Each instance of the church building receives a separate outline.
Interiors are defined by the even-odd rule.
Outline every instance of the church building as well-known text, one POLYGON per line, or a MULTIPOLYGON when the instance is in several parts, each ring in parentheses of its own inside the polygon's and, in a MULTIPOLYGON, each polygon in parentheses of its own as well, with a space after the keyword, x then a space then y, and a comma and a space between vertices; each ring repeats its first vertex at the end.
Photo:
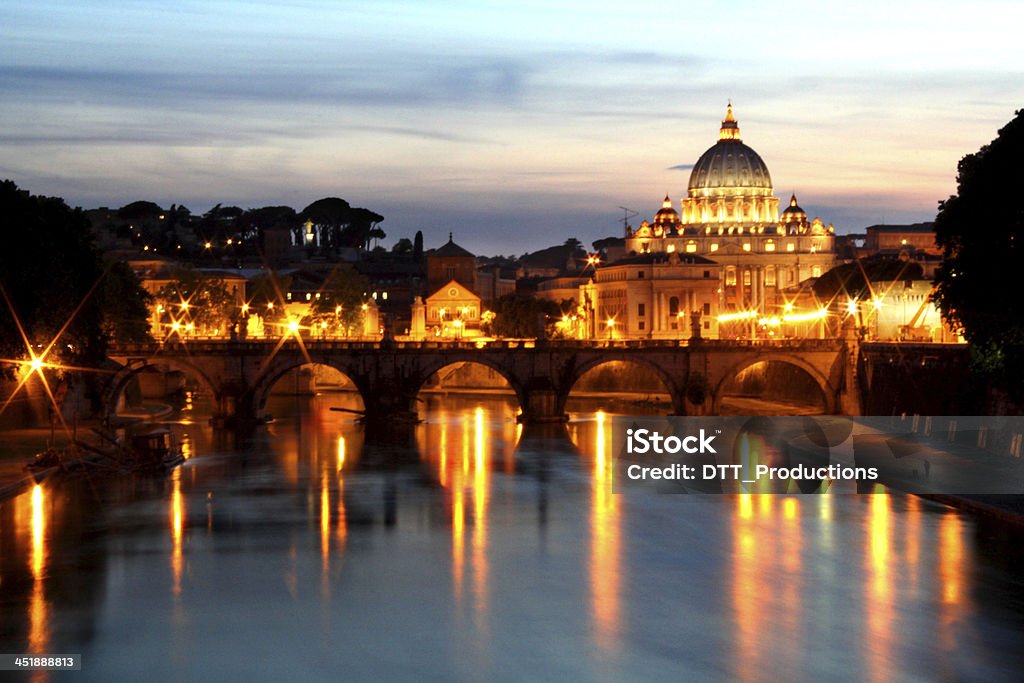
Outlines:
MULTIPOLYGON (((682 198, 678 213, 668 196, 651 222, 644 220, 636 230, 628 229, 625 239, 626 260, 643 255, 656 255, 654 262, 664 264, 661 277, 672 277, 670 264, 695 272, 710 271, 719 281, 710 303, 704 280, 689 273, 679 278, 681 284, 688 282, 698 288, 684 295, 653 292, 653 301, 624 299, 622 293, 637 289, 618 280, 616 286, 605 286, 600 271, 617 267, 615 262, 600 267, 595 282, 598 308, 612 318, 616 312, 638 323, 638 311, 643 310, 647 319, 642 328, 631 322, 628 336, 678 336, 685 338, 700 328, 706 336, 748 336, 755 320, 783 316, 792 309, 783 292, 810 278, 817 277, 835 265, 834 229, 817 218, 810 221, 794 195, 781 213, 767 166, 756 151, 744 143, 730 103, 720 129, 718 141, 700 156, 691 172, 686 196, 682 198), (711 315, 719 322, 743 321, 739 324, 713 325, 708 319, 695 326, 678 324, 693 314, 702 318, 711 315), (672 306, 672 296, 679 296, 679 306, 672 306), (684 259, 664 258, 675 253, 684 259)), ((622 268, 628 282, 650 276, 622 268)))

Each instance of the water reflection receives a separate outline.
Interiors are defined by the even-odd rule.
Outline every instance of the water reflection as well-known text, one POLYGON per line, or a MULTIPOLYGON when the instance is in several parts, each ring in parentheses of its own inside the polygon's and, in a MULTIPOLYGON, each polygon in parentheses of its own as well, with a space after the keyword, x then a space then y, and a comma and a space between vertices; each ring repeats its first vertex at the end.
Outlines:
POLYGON ((591 517, 591 548, 590 571, 592 610, 595 621, 595 634, 598 647, 607 649, 618 646, 618 631, 620 624, 619 596, 620 592, 620 539, 619 496, 613 494, 613 467, 611 455, 608 451, 612 442, 610 426, 603 411, 598 411, 593 422, 594 436, 591 517))
POLYGON ((869 496, 869 516, 866 528, 869 551, 866 558, 866 571, 871 581, 865 586, 864 609, 868 635, 865 643, 869 680, 882 682, 890 680, 892 673, 890 662, 892 656, 891 647, 893 639, 893 577, 894 569, 891 550, 892 523, 891 518, 892 496, 880 493, 869 496))
POLYGON ((436 419, 430 420, 419 429, 418 440, 425 460, 435 472, 436 479, 445 492, 446 504, 450 510, 451 536, 451 569, 454 600, 461 606, 464 598, 464 578, 466 570, 466 532, 467 520, 471 521, 472 531, 470 539, 469 564, 474 622, 484 637, 488 628, 489 565, 488 550, 488 508, 490 497, 490 477, 492 461, 501 449, 491 448, 491 434, 495 423, 504 424, 512 417, 506 412, 495 415, 481 404, 453 413, 443 410, 438 411, 436 419), (452 443, 458 444, 456 452, 452 452, 452 443))
MULTIPOLYGON (((659 495, 614 492, 609 412, 579 410, 567 429, 575 444, 539 437, 516 451, 520 431, 511 400, 427 396, 412 450, 367 444, 354 419, 325 409, 346 399, 327 396, 294 413, 275 405, 279 421, 238 448, 219 442, 199 423, 187 425, 193 457, 170 477, 127 479, 93 488, 85 481, 37 488, 0 505, 1 651, 83 651, 97 680, 131 677, 124 646, 167 655, 167 679, 196 679, 219 656, 252 679, 285 673, 274 665, 290 651, 346 677, 494 678, 511 671, 529 680, 557 670, 569 679, 904 680, 961 679, 982 661, 985 680, 1016 680, 1021 662, 1018 626, 1022 613, 1018 575, 979 556, 974 522, 935 504, 891 495, 659 495), (252 671, 236 652, 250 652, 258 647, 267 670, 252 671), (201 500, 205 506, 205 529, 194 527, 201 500), (537 522, 537 499, 546 510, 537 522)), ((762 458, 752 437, 747 456, 762 458)))
POLYGON ((173 579, 172 593, 178 596, 181 592, 181 582, 183 563, 183 544, 185 509, 181 488, 181 468, 176 468, 171 475, 172 483, 172 490, 170 504, 170 518, 172 542, 171 563, 173 579))
POLYGON ((31 568, 33 580, 31 597, 29 603, 29 625, 28 652, 40 654, 49 652, 50 628, 47 603, 45 594, 46 544, 46 513, 43 487, 37 483, 31 491, 31 531, 32 535, 31 568))

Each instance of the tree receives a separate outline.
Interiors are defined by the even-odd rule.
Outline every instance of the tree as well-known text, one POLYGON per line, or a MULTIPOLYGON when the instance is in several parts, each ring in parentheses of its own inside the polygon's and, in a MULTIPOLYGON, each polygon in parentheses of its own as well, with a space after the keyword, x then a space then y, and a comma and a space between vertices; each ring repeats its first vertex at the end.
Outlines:
POLYGON ((407 238, 400 238, 392 248, 392 254, 407 256, 412 254, 413 250, 413 242, 407 238))
POLYGON ((413 245, 413 257, 417 262, 423 258, 424 252, 423 236, 422 231, 419 230, 415 233, 413 245))
POLYGON ((299 215, 299 223, 311 221, 320 246, 335 247, 340 246, 342 239, 342 233, 349 227, 350 221, 351 208, 348 202, 340 198, 334 197, 327 197, 315 201, 306 207, 299 215))
POLYGON ((240 313, 235 300, 222 281, 187 266, 174 272, 171 281, 156 294, 156 301, 165 308, 162 322, 180 334, 220 335, 231 326, 240 313))
POLYGON ((127 264, 119 261, 109 264, 99 293, 103 314, 103 330, 107 339, 120 343, 135 343, 148 341, 150 337, 147 305, 152 297, 142 289, 139 279, 127 264))
POLYGON ((946 319, 964 335, 971 344, 977 367, 999 374, 1011 389, 1024 390, 1024 298, 1014 295, 1024 254, 1024 206, 1016 199, 1024 182, 1024 167, 1020 162, 1024 149, 1024 110, 1020 110, 991 143, 964 157, 958 164, 957 193, 941 203, 935 224, 936 242, 943 249, 944 263, 936 273, 934 298, 946 319))
POLYGON ((369 284, 366 278, 349 266, 340 266, 330 272, 325 280, 319 297, 312 302, 307 322, 313 329, 326 329, 332 333, 350 334, 353 328, 362 321, 364 297, 369 284))
POLYGON ((273 228, 294 229, 298 223, 295 210, 290 207, 286 206, 268 206, 255 209, 249 209, 238 219, 238 226, 240 235, 247 243, 260 244, 266 231, 273 228))
MULTIPOLYGON (((117 286, 119 303, 127 307, 120 313, 109 312, 104 307, 112 301, 103 295, 104 268, 94 243, 89 222, 82 210, 69 208, 62 199, 31 195, 9 180, 0 183, 0 238, 5 246, 0 251, 0 283, 32 345, 42 349, 57 337, 63 326, 67 325, 48 360, 79 366, 99 364, 104 358, 109 335, 120 337, 123 325, 134 326, 146 324, 145 307, 139 287, 123 281, 117 286)), ((25 359, 28 353, 8 304, 0 298, 0 358, 25 359)), ((115 280, 124 274, 114 273, 115 280)))
POLYGON ((269 304, 276 306, 285 304, 285 297, 291 286, 292 280, 291 275, 281 275, 272 271, 253 277, 248 283, 247 288, 249 303, 253 311, 263 315, 269 304))
POLYGON ((489 333, 499 337, 524 338, 550 337, 553 333, 554 326, 561 318, 561 309, 557 303, 550 300, 525 297, 511 294, 495 299, 493 306, 494 318, 489 327, 489 333))

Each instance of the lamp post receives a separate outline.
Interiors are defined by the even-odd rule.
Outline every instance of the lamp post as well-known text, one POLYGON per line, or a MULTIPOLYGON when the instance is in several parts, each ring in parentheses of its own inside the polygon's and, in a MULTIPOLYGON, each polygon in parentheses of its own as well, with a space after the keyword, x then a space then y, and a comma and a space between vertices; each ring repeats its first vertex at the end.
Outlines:
POLYGON ((608 332, 608 338, 610 342, 613 338, 615 324, 615 320, 611 318, 606 320, 606 325, 608 332))

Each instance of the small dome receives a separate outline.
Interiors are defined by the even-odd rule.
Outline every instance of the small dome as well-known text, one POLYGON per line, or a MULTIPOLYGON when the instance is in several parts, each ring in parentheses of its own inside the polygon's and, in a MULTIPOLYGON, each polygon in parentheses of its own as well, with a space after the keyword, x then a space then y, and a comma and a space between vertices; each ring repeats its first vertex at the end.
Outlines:
POLYGON ((662 207, 657 213, 654 218, 654 225, 661 226, 666 228, 679 226, 681 222, 680 216, 675 210, 672 205, 671 199, 666 194, 662 207))
POLYGON ((806 212, 798 205, 797 200, 794 193, 790 201, 789 205, 783 212, 784 215, 801 215, 806 216, 806 212))

